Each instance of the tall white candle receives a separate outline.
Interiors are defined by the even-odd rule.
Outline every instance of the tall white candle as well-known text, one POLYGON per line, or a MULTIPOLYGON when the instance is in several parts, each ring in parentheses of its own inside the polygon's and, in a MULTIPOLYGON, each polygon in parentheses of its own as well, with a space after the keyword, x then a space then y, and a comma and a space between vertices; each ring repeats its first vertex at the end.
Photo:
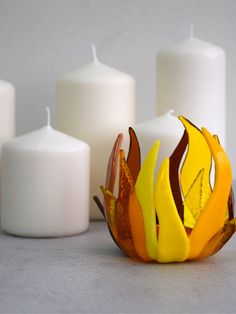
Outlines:
POLYGON ((2 160, 1 153, 3 144, 5 143, 14 137, 15 133, 15 90, 12 84, 2 80, 0 80, 0 172, 1 174, 2 168, 1 164, 2 164, 1 158, 2 160))
POLYGON ((123 132, 127 132, 129 126, 133 126, 135 114, 135 82, 133 78, 127 74, 121 72, 99 62, 97 58, 95 48, 93 48, 94 59, 92 63, 64 74, 60 78, 57 84, 56 93, 56 125, 57 129, 76 137, 78 136, 89 144, 91 148, 91 173, 90 212, 91 218, 96 219, 102 217, 93 201, 92 196, 100 194, 99 186, 105 182, 106 170, 108 160, 113 143, 118 133, 123 132))
POLYGON ((184 115, 197 125, 202 126, 204 125, 214 133, 218 134, 223 145, 225 142, 225 53, 223 49, 196 38, 192 34, 188 39, 174 46, 166 48, 160 50, 157 57, 157 113, 161 114, 170 108, 173 108, 176 114, 184 115))
POLYGON ((7 143, 3 147, 3 161, 1 213, 1 225, 4 232, 21 236, 41 237, 62 236, 77 234, 84 231, 88 228, 89 208, 89 146, 85 143, 55 130, 50 125, 50 120, 48 115, 48 122, 47 126, 35 131, 16 138, 7 143))

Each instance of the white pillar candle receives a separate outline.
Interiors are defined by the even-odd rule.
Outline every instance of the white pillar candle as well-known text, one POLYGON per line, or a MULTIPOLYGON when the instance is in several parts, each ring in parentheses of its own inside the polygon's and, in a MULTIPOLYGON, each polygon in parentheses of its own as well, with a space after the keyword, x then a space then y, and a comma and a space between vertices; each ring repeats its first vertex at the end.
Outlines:
POLYGON ((92 197, 100 194, 100 185, 104 184, 105 180, 107 163, 114 141, 118 133, 126 133, 129 126, 133 126, 135 114, 135 82, 133 78, 128 75, 99 62, 97 59, 95 48, 93 48, 94 58, 93 62, 78 69, 73 70, 61 76, 57 84, 56 93, 56 128, 75 137, 79 137, 90 145, 91 149, 91 179, 90 202, 90 218, 97 219, 102 217, 92 197))
POLYGON ((161 114, 170 108, 174 109, 176 115, 183 115, 190 119, 194 124, 206 127, 214 133, 219 135, 222 144, 225 145, 225 54, 223 49, 196 38, 191 35, 188 39, 172 47, 161 49, 157 57, 157 113, 161 114))
POLYGON ((1 172, 1 167, 2 169, 1 162, 2 164, 1 157, 2 145, 14 137, 15 133, 15 90, 12 84, 2 80, 0 80, 0 174, 1 172))
POLYGON ((143 122, 136 125, 134 129, 136 133, 140 144, 141 156, 142 161, 144 160, 147 154, 156 140, 160 140, 160 147, 158 155, 157 168, 160 166, 162 160, 167 157, 170 157, 176 147, 182 136, 184 131, 182 124, 178 119, 178 118, 173 115, 173 110, 169 110, 162 115, 158 117, 143 122))
POLYGON ((44 237, 65 236, 79 233, 84 231, 88 228, 89 208, 89 146, 85 143, 55 130, 51 128, 48 117, 48 125, 36 131, 18 137, 5 144, 3 148, 2 200, 1 221, 1 225, 4 232, 21 236, 44 237))

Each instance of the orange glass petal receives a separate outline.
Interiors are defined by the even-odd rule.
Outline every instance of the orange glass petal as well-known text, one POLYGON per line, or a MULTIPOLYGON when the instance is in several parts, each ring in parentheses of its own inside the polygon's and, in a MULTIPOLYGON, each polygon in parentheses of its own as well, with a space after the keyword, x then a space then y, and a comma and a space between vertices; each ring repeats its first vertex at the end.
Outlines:
POLYGON ((226 224, 225 224, 221 230, 217 232, 214 236, 207 244, 202 251, 198 257, 199 259, 208 257, 218 252, 226 243, 231 238, 235 231, 236 219, 233 219, 226 224))
POLYGON ((136 251, 141 259, 145 261, 150 261, 152 260, 148 255, 146 248, 146 242, 144 224, 140 205, 138 202, 135 191, 130 192, 129 207, 129 215, 131 230, 133 238, 133 240, 136 251))
POLYGON ((189 238, 190 240, 190 250, 189 259, 197 258, 205 246, 216 233, 222 228, 224 224, 225 212, 227 205, 232 182, 232 175, 231 170, 230 163, 226 154, 220 145, 208 131, 204 127, 202 130, 204 137, 205 137, 210 148, 215 162, 215 182, 213 190, 211 195, 204 209, 201 213, 197 222, 189 238))

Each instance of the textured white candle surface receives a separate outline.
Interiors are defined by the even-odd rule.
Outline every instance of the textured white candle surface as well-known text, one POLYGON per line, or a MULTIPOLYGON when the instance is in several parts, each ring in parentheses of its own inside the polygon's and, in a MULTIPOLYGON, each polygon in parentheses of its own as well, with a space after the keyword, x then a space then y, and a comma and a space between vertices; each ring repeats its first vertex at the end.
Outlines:
POLYGON ((48 126, 14 139, 3 146, 2 204, 1 217, 1 223, 3 231, 13 234, 23 236, 40 237, 63 236, 77 234, 84 231, 88 228, 89 208, 89 146, 85 143, 55 130, 48 126))
POLYGON ((61 131, 80 138, 88 143, 91 148, 91 165, 90 218, 97 219, 102 217, 97 207, 92 198, 95 195, 101 195, 100 186, 105 183, 106 171, 108 160, 112 147, 117 135, 121 132, 127 134, 128 127, 133 125, 135 113, 135 82, 133 78, 128 75, 101 63, 95 58, 94 62, 62 75, 57 84, 56 95, 56 127, 61 131))
POLYGON ((183 115, 190 119, 195 124, 199 126, 204 126, 214 133, 218 134, 223 145, 225 144, 225 55, 224 50, 218 47, 191 36, 185 41, 174 46, 162 49, 158 54, 157 59, 157 113, 161 114, 170 108, 174 109, 176 115, 183 115))

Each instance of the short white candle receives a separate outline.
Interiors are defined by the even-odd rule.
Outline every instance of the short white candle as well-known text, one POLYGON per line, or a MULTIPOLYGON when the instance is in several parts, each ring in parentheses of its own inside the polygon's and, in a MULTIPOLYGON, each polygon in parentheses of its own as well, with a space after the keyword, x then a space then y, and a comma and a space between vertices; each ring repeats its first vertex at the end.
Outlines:
POLYGON ((2 80, 0 80, 0 174, 1 172, 1 155, 2 147, 4 143, 5 143, 14 137, 15 133, 15 90, 12 84, 2 80))
POLYGON ((3 157, 1 225, 3 230, 8 233, 21 236, 42 237, 65 236, 79 233, 84 231, 88 228, 89 208, 89 146, 85 143, 55 130, 50 125, 50 118, 48 113, 48 122, 47 126, 33 132, 18 137, 7 143, 3 147, 3 157))
POLYGON ((91 149, 91 173, 90 212, 91 218, 96 219, 102 217, 92 197, 100 194, 100 185, 104 184, 106 175, 106 167, 113 144, 118 133, 127 133, 128 127, 134 125, 135 109, 135 82, 133 78, 127 74, 121 72, 99 62, 96 53, 95 46, 93 50, 94 59, 92 63, 71 71, 61 76, 57 84, 56 93, 56 128, 75 137, 79 137, 90 145, 91 149))
POLYGON ((184 131, 182 124, 178 118, 173 115, 173 110, 169 110, 162 115, 158 117, 143 122, 135 125, 134 129, 137 135, 140 144, 141 156, 143 162, 147 154, 156 140, 160 140, 160 147, 158 155, 157 168, 160 166, 161 162, 164 158, 170 157, 176 147, 182 136, 184 131))
POLYGON ((196 38, 192 34, 189 38, 183 42, 171 47, 161 49, 157 57, 157 113, 161 114, 170 108, 174 109, 176 115, 183 115, 190 119, 195 124, 199 126, 205 126, 212 132, 219 135, 222 144, 225 145, 225 54, 224 50, 209 43, 196 38))

